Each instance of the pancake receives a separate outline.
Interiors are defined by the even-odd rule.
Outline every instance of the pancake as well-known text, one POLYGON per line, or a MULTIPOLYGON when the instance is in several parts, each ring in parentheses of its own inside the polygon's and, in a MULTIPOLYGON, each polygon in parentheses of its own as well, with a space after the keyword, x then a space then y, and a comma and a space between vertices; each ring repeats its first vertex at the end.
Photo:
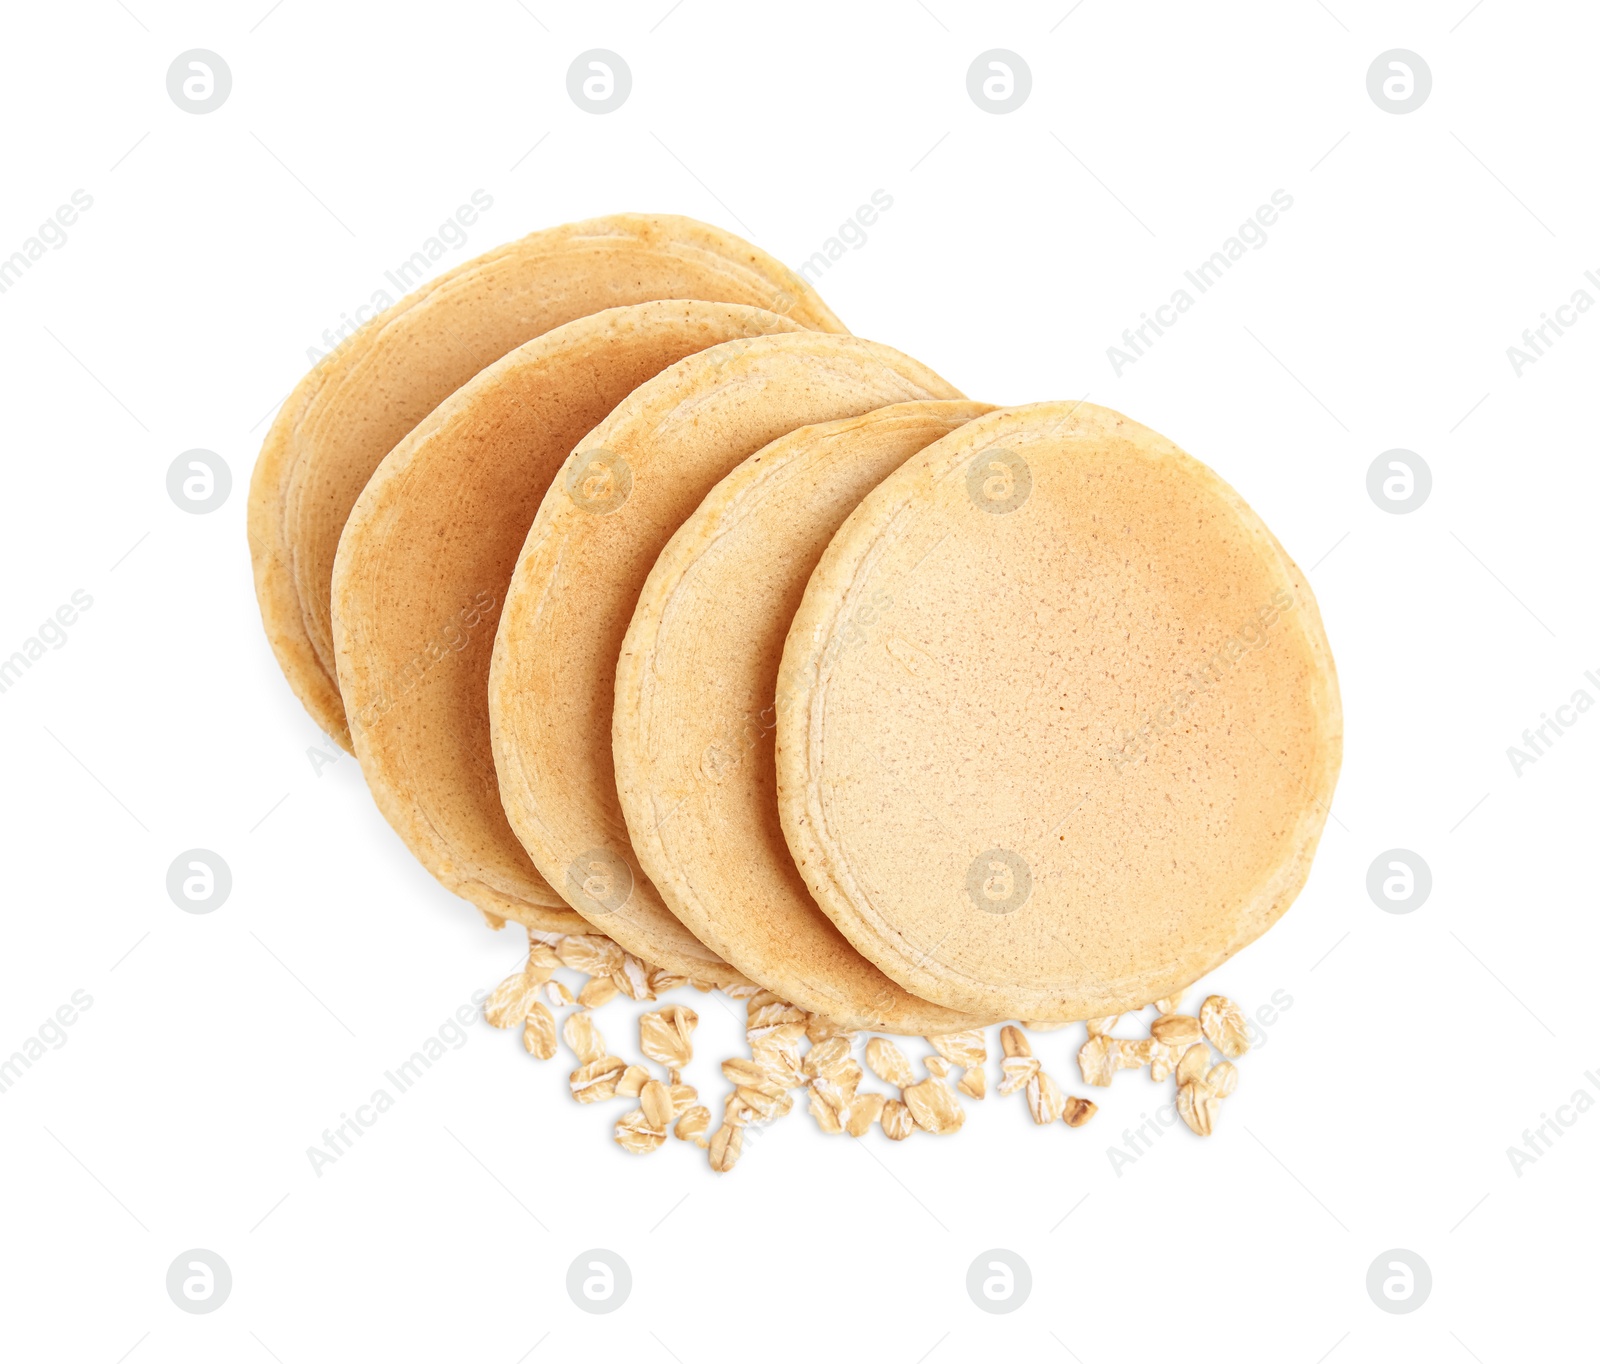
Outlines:
POLYGON ((641 589, 663 546, 719 479, 754 451, 799 426, 851 416, 891 403, 961 396, 927 367, 885 346, 845 336, 800 333, 727 342, 681 361, 637 389, 576 448, 540 506, 515 571, 497 632, 489 688, 491 734, 501 797, 510 823, 538 869, 583 917, 644 961, 704 982, 738 983, 742 977, 677 921, 638 866, 618 799, 611 756, 613 687, 619 651, 641 589))
POLYGON ((1335 670, 1310 588, 1271 533, 1225 482, 1160 436, 1109 409, 1049 402, 981 416, 914 456, 867 495, 833 540, 810 580, 784 649, 776 739, 779 810, 789 846, 813 896, 858 951, 910 992, 951 1008, 1036 1021, 1112 1016, 1180 991, 1271 927, 1305 882, 1338 774, 1342 725, 1335 670), (889 600, 858 648, 842 647, 868 605, 889 600))
MULTIPOLYGON (((613 747, 618 793, 639 864, 674 915, 704 943, 752 980, 790 1002, 846 1028, 925 1035, 956 1032, 994 1020, 942 1008, 907 993, 858 954, 815 903, 789 854, 778 817, 773 741, 777 678, 784 642, 812 571, 838 527, 872 488, 914 453, 992 407, 974 402, 918 402, 885 407, 855 418, 800 428, 764 447, 723 478, 669 541, 644 584, 617 665, 613 747)), ((870 630, 878 612, 871 602, 856 625, 870 630)))
POLYGON ((635 388, 687 354, 740 337, 801 329, 775 314, 740 305, 670 300, 607 310, 560 326, 510 352, 446 398, 385 457, 357 500, 341 537, 332 580, 332 615, 339 683, 357 756, 378 806, 418 859, 447 888, 477 905, 497 926, 506 918, 547 931, 588 932, 588 926, 541 877, 513 833, 501 808, 489 737, 487 682, 495 628, 518 555, 542 498, 575 445, 635 388))
POLYGON ((747 241, 691 219, 664 215, 617 215, 538 232, 485 254, 430 282, 363 326, 305 376, 283 404, 266 438, 252 478, 247 522, 258 600, 269 641, 290 685, 317 724, 346 749, 353 752, 338 687, 330 609, 331 576, 339 538, 355 500, 383 457, 435 406, 475 374, 517 346, 557 326, 610 307, 670 298, 698 298, 767 308, 811 329, 846 331, 806 282, 747 241))

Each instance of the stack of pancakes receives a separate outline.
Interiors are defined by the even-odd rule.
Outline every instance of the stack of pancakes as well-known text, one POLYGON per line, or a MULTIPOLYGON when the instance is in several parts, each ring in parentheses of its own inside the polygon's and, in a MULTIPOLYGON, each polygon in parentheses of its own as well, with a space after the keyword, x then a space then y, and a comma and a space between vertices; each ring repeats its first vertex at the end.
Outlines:
POLYGON ((253 475, 248 523, 262 620, 287 679, 317 723, 356 755, 383 814, 426 868, 498 926, 511 919, 540 934, 603 933, 648 964, 712 985, 756 984, 844 1028, 937 1035, 1004 1018, 1063 1021, 1111 1016, 1176 993, 1272 926, 1305 882, 1339 769, 1342 725, 1334 666, 1312 594, 1292 560, 1232 487, 1160 436, 1109 409, 1053 402, 996 410, 895 349, 851 336, 807 283, 746 241, 683 217, 619 215, 532 234, 448 273, 364 326, 299 384, 274 422, 253 475))

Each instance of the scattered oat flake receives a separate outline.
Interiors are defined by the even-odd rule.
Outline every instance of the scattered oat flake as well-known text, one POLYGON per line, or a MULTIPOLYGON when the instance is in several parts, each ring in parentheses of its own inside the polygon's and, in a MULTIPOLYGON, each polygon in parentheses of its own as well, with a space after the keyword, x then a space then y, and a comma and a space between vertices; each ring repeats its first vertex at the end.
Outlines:
POLYGON ((803 1070, 808 1077, 822 1077, 830 1075, 840 1067, 851 1060, 849 1039, 841 1036, 832 1038, 819 1045, 814 1045, 803 1057, 803 1070))
POLYGON ((1027 1101, 1035 1124, 1043 1125, 1052 1123, 1063 1114, 1064 1098, 1057 1084, 1047 1073, 1040 1069, 1029 1082, 1027 1088, 1027 1101))
POLYGON ((814 1084, 811 1089, 808 1107, 823 1133, 831 1135, 842 1133, 844 1129, 841 1119, 841 1109, 831 1102, 829 1095, 814 1084))
POLYGON ((895 1043, 883 1037, 876 1037, 867 1043, 864 1054, 867 1065, 879 1079, 899 1089, 904 1089, 915 1083, 915 1075, 909 1060, 895 1043))
POLYGON ((1088 1084, 1099 1087, 1105 1087, 1111 1084, 1115 1070, 1119 1068, 1120 1050, 1117 1040, 1103 1034, 1090 1038, 1079 1051, 1078 1062, 1083 1080, 1088 1084))
POLYGON ((643 1067, 636 1065, 628 1065, 617 1083, 616 1094, 621 1097, 638 1098, 645 1084, 651 1081, 650 1073, 643 1067))
POLYGON ((971 1029, 961 1032, 926 1037, 939 1055, 953 1064, 965 1067, 980 1066, 987 1058, 987 1046, 983 1029, 971 1029))
POLYGON ((1078 1097, 1070 1097, 1065 1100, 1063 1112, 1063 1119, 1068 1126, 1075 1128, 1083 1126, 1098 1111, 1098 1107, 1093 1101, 1078 1097))
POLYGON ((977 1100, 983 1100, 986 1095, 986 1075, 981 1065, 974 1065, 964 1070, 956 1086, 958 1090, 977 1100))
POLYGON ((1216 1094, 1218 1098, 1228 1097, 1238 1088, 1239 1074, 1236 1067, 1229 1061, 1223 1061, 1211 1069, 1206 1076, 1206 1082, 1216 1094))
POLYGON ((569 1015, 564 1024, 562 1034, 568 1045, 583 1063, 592 1062, 607 1054, 605 1041, 589 1012, 581 1011, 569 1015))
POLYGON ((1187 1045, 1199 1042, 1203 1035, 1199 1019, 1185 1015, 1168 1014, 1159 1017, 1151 1024, 1151 1036, 1157 1040, 1170 1045, 1187 1045))
POLYGON ((1031 1046, 1023 1032, 1015 1026, 1007 1025, 1001 1029, 1001 1041, 1003 1052, 1006 1057, 1025 1057, 1033 1055, 1031 1046))
POLYGON ((564 1007, 569 1006, 575 1001, 570 989, 565 983, 557 979, 552 979, 544 983, 543 989, 547 1000, 552 1007, 564 1007))
POLYGON ((1203 1043, 1198 1043, 1186 1049, 1176 1068, 1177 1084, 1181 1086, 1204 1079, 1210 1067, 1210 1049, 1203 1043))
POLYGON ((891 1099, 885 1103, 879 1119, 881 1128, 888 1139, 898 1141, 908 1138, 912 1133, 916 1125, 907 1104, 899 1100, 891 1099))
POLYGON ((938 1078, 946 1078, 950 1074, 951 1068, 950 1062, 941 1056, 934 1055, 925 1059, 924 1063, 928 1074, 938 1078))
POLYGON ((577 997, 578 1004, 585 1009, 594 1009, 602 1007, 618 996, 619 991, 607 975, 590 979, 580 990, 577 997))
POLYGON ((1193 1132, 1202 1136, 1211 1135, 1218 1102, 1216 1095, 1205 1081, 1201 1080, 1181 1085, 1178 1091, 1177 1108, 1180 1115, 1193 1132))
POLYGON ((560 964, 590 976, 608 976, 621 969, 624 955, 621 949, 609 939, 598 935, 569 935, 561 940, 555 951, 560 964))
POLYGON ((529 953, 527 961, 529 967, 548 971, 552 971, 562 964, 556 950, 552 945, 534 940, 530 936, 529 953))
POLYGON ((852 1137, 861 1137, 878 1121, 887 1100, 887 1096, 877 1092, 870 1092, 857 1095, 850 1107, 845 1129, 852 1137))
POLYGON ((680 1069, 692 1059, 692 1034, 699 1021, 695 1011, 679 1004, 641 1015, 639 1019, 640 1047, 646 1057, 666 1067, 680 1069))
POLYGON ((678 1117, 691 1108, 696 1102, 698 1096, 695 1087, 674 1080, 669 1086, 672 1103, 673 1116, 678 1117))
POLYGON ((1152 1080, 1159 1082, 1165 1080, 1174 1073, 1185 1049, 1180 1046, 1170 1046, 1163 1043, 1155 1042, 1152 1047, 1150 1064, 1152 1080))
POLYGON ((642 962, 631 954, 624 953, 621 968, 612 972, 612 979, 618 990, 635 1000, 648 1000, 654 997, 649 981, 647 969, 642 962))
POLYGON ((485 1001, 484 1010, 486 1020, 495 1028, 507 1028, 524 1021, 531 1003, 535 1002, 535 994, 539 982, 530 980, 525 971, 519 971, 501 982, 485 1001))
POLYGON ((752 1040, 750 1044, 753 1058, 767 1073, 771 1079, 792 1088, 803 1084, 806 1078, 799 1046, 806 1033, 800 1024, 785 1024, 777 1027, 752 1040))
POLYGON ((1109 1039, 1115 1042, 1115 1047, 1111 1054, 1112 1062, 1117 1069, 1139 1069, 1153 1062, 1156 1047, 1163 1045, 1153 1038, 1143 1039, 1109 1039))
POLYGON ((614 1140, 626 1151, 636 1154, 646 1154, 659 1148, 666 1141, 666 1132, 656 1127, 642 1109, 636 1109, 624 1115, 615 1125, 614 1140))
POLYGON ((640 1109, 652 1128, 664 1134, 673 1117, 673 1098, 668 1086, 658 1080, 649 1080, 644 1085, 639 1095, 640 1109))
POLYGON ((555 1055, 557 1048, 557 1036, 554 1016, 542 1002, 534 1000, 528 1011, 524 1027, 523 1040, 525 1048, 529 1054, 540 1060, 550 1059, 555 1055))
POLYGON ((734 1167, 742 1151, 743 1132, 742 1128, 723 1125, 712 1137, 709 1144, 709 1159, 712 1170, 720 1173, 729 1171, 734 1167))
POLYGON ((711 1116, 710 1111, 704 1106, 696 1105, 685 1110, 678 1120, 674 1129, 675 1136, 681 1140, 690 1141, 703 1148, 709 1144, 705 1134, 709 1128, 711 1116))
POLYGON ((660 995, 682 986, 688 983, 688 977, 657 968, 649 971, 648 976, 649 985, 653 994, 660 995))
POLYGON ((1041 1064, 1037 1057, 1029 1056, 1011 1056, 1004 1059, 1001 1066, 1002 1078, 997 1092, 1002 1096, 1012 1094, 1026 1087, 1040 1070, 1041 1064))
POLYGON ((1120 1015, 1087 1020, 1086 1025, 1089 1037, 1094 1037, 1109 1033, 1119 1020, 1120 1015))
POLYGON ((1152 1002, 1157 1011, 1158 1015, 1172 1015, 1177 1013, 1182 1000, 1182 992, 1180 991, 1172 995, 1152 1002))
POLYGON ((578 1067, 570 1076, 570 1084, 573 1097, 583 1103, 597 1102, 615 1097, 618 1084, 626 1065, 619 1057, 603 1056, 578 1067))
POLYGON ((1200 1009, 1200 1022, 1206 1036, 1221 1053, 1230 1060, 1241 1056, 1249 1049, 1248 1024, 1242 1012, 1234 1002, 1225 997, 1213 995, 1205 1000, 1200 1009))
POLYGON ((954 1092, 940 1079, 928 1079, 903 1089, 903 1098, 917 1126, 936 1135, 952 1134, 964 1124, 965 1114, 954 1092))

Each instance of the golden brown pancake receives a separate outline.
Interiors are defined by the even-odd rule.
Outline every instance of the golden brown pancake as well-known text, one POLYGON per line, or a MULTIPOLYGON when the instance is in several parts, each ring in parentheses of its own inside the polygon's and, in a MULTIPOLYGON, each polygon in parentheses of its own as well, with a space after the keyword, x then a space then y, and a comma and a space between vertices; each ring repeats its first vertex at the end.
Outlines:
POLYGON ((755 306, 784 315, 802 326, 832 332, 846 330, 805 281, 749 243, 716 228, 679 216, 630 214, 594 219, 531 234, 442 275, 366 324, 307 374, 285 402, 268 434, 252 478, 248 523, 258 600, 266 632, 286 678, 316 723, 347 749, 352 749, 337 684, 330 606, 331 577, 339 538, 355 500, 384 456, 435 406, 479 371, 529 339, 584 315, 617 306, 669 298, 696 298, 755 306))
POLYGON ((1285 911, 1306 878, 1338 773, 1342 726, 1334 666, 1310 588, 1271 533, 1226 483, 1159 435, 1105 408, 1052 402, 984 415, 912 457, 869 494, 836 535, 811 578, 786 644, 778 690, 794 699, 776 716, 779 811, 794 858, 816 901, 862 954, 910 992, 955 1009, 1029 1019, 1066 1020, 1115 1015, 1179 991, 1260 935, 1285 911), (887 601, 857 648, 841 644, 874 601, 887 601))
MULTIPOLYGON (((915 1034, 950 1034, 994 1020, 941 1008, 908 993, 861 956, 816 905, 789 854, 778 816, 772 727, 787 698, 776 693, 778 669, 789 627, 812 571, 836 530, 868 491, 913 454, 991 407, 974 402, 916 402, 884 407, 858 417, 800 428, 757 451, 721 480, 665 546, 640 595, 618 662, 613 737, 617 786, 634 850, 645 873, 679 922, 746 976, 790 1002, 848 1028, 915 1034)), ((856 625, 866 630, 892 602, 869 603, 856 625)))
POLYGON ((613 690, 618 654, 641 588, 663 546, 716 482, 754 451, 799 426, 846 417, 896 402, 961 396, 928 368, 888 347, 857 339, 810 332, 729 342, 684 359, 637 389, 577 447, 544 499, 515 570, 496 638, 489 692, 491 733, 501 796, 509 822, 540 871, 582 916, 644 961, 702 981, 735 982, 743 978, 676 920, 638 867, 618 799, 611 757, 613 690))
POLYGON ((357 501, 341 537, 332 583, 333 625, 340 687, 357 755, 379 808, 420 861, 448 888, 479 906, 497 925, 506 918, 549 931, 588 932, 588 925, 544 882, 511 830, 500 803, 489 738, 487 684, 494 634, 512 571, 540 501, 574 446, 637 386, 688 354, 739 337, 800 330, 796 323, 744 305, 671 300, 611 309, 556 327, 495 362, 445 399, 387 454, 357 501))

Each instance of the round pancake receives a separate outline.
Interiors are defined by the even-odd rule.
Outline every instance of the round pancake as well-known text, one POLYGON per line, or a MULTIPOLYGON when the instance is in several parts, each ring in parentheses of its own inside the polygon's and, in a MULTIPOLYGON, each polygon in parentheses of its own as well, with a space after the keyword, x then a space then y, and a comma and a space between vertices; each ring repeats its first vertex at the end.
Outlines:
MULTIPOLYGON (((992 407, 974 402, 915 402, 881 408, 858 417, 801 428, 764 447, 723 478, 670 540, 645 582, 617 666, 613 750, 619 797, 639 863, 675 917, 744 975, 790 1002, 847 1028, 921 1035, 955 1032, 994 1020, 947 1009, 907 993, 858 954, 814 902, 791 858, 778 817, 772 731, 786 698, 776 692, 778 669, 789 627, 812 571, 835 531, 868 492, 911 455, 992 407)), ((856 627, 869 632, 885 603, 869 603, 856 627)))
POLYGON ((541 873, 583 917, 644 961, 704 982, 735 983, 744 979, 676 920, 638 867, 618 799, 610 754, 614 680, 618 656, 639 593, 663 546, 716 482, 752 452, 799 426, 850 416, 894 402, 961 396, 928 368, 888 347, 846 336, 807 332, 729 342, 684 359, 637 389, 576 448, 540 506, 513 576, 496 638, 489 687, 491 733, 501 798, 511 825, 541 873))
POLYGON ((329 591, 338 541, 351 508, 379 462, 429 411, 472 376, 525 341, 579 317, 616 306, 670 298, 696 298, 755 306, 784 315, 805 327, 832 332, 846 331, 806 282, 748 242, 706 224, 669 215, 615 215, 538 232, 485 254, 435 279, 364 325, 313 368, 286 399, 266 437, 252 477, 247 521, 257 594, 266 633, 287 680, 316 723, 347 750, 353 751, 337 684, 329 591))
POLYGON ((378 806, 415 855, 446 887, 477 905, 498 924, 507 918, 548 931, 587 932, 589 927, 538 874, 510 827, 500 804, 489 738, 487 683, 495 626, 520 549, 550 482, 578 442, 637 386, 692 352, 739 337, 800 330, 799 325, 759 309, 730 304, 672 300, 607 310, 563 325, 517 348, 447 397, 386 456, 356 502, 341 538, 331 586, 338 681, 358 758, 378 806))
POLYGON ((867 496, 834 538, 810 581, 786 643, 778 690, 793 699, 777 716, 778 805, 788 843, 814 897, 856 949, 909 991, 952 1008, 1026 1019, 1072 1020, 1127 1012, 1188 985, 1272 926, 1305 882, 1341 761, 1341 717, 1335 672, 1312 592, 1270 532, 1228 485, 1162 437, 1108 409, 1051 402, 980 417, 912 457, 867 496), (841 647, 863 610, 880 598, 891 601, 858 648, 841 647))

